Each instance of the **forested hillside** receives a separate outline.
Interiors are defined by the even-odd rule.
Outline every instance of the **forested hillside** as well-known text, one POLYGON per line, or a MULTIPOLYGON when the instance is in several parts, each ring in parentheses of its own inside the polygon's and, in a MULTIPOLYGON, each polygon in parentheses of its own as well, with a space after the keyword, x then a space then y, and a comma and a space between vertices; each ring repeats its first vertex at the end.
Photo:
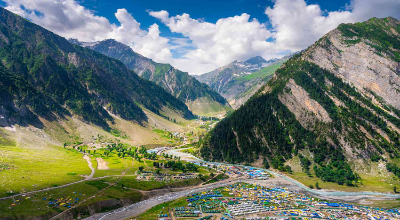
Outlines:
MULTIPOLYGON (((345 24, 327 34, 304 52, 293 57, 277 70, 273 78, 252 97, 245 105, 223 120, 206 136, 200 142, 202 156, 207 159, 237 163, 254 163, 261 160, 266 167, 271 166, 282 171, 291 170, 284 163, 299 155, 304 172, 309 172, 311 161, 315 175, 325 181, 353 186, 359 177, 357 173, 374 162, 396 161, 400 156, 400 126, 399 95, 400 75, 398 62, 400 47, 400 22, 392 18, 380 19, 374 18, 363 23, 345 24), (363 168, 357 168, 356 164, 363 164, 363 168), (369 81, 372 77, 376 81, 369 81), (392 91, 391 95, 385 91, 392 91)), ((390 166, 392 171, 397 169, 390 166)))
POLYGON ((192 118, 193 114, 188 109, 186 105, 155 84, 139 77, 121 62, 103 55, 87 48, 70 44, 67 40, 0 7, 0 56, 2 61, 0 65, 0 84, 2 123, 14 124, 14 123, 38 125, 37 116, 52 120, 57 120, 69 115, 75 115, 87 122, 93 123, 102 127, 108 129, 107 121, 114 120, 109 114, 114 114, 121 118, 139 123, 146 122, 147 118, 140 105, 159 115, 163 107, 171 108, 186 118, 192 118))
MULTIPOLYGON (((180 71, 167 64, 157 63, 135 52, 128 46, 111 39, 93 43, 83 43, 73 39, 69 40, 76 44, 87 45, 87 47, 108 56, 119 60, 125 64, 128 68, 132 70, 144 79, 152 81, 189 106, 191 106, 193 102, 200 102, 210 115, 230 111, 231 109, 227 101, 220 95, 205 84, 200 82, 192 76, 185 72, 180 71)), ((197 108, 190 109, 197 114, 203 115, 205 111, 197 111, 197 108)))

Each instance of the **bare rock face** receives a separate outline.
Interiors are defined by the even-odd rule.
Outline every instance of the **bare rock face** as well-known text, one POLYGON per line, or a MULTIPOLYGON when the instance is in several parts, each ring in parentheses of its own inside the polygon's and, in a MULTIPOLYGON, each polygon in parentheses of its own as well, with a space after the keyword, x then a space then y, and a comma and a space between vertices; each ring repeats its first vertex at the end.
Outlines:
POLYGON ((321 121, 327 123, 332 122, 332 120, 329 116, 328 112, 316 101, 310 98, 309 94, 301 87, 297 85, 293 79, 290 79, 285 88, 285 92, 279 95, 279 100, 295 115, 297 119, 303 127, 310 129, 317 121, 321 121))
POLYGON ((76 53, 68 53, 68 62, 72 64, 76 67, 80 66, 79 65, 79 58, 76 53))
MULTIPOLYGON (((399 62, 393 61, 388 54, 384 54, 378 55, 377 51, 372 47, 372 43, 365 39, 355 44, 350 44, 346 42, 347 38, 343 37, 340 30, 336 29, 329 33, 321 40, 320 44, 316 44, 308 49, 305 56, 307 60, 316 64, 330 71, 347 82, 355 86, 362 93, 367 94, 371 91, 384 99, 384 101, 398 109, 400 108, 400 85, 399 62)), ((390 32, 400 38, 400 34, 393 30, 390 32)))
POLYGON ((284 170, 284 165, 289 165, 296 157, 297 152, 312 161, 315 176, 324 181, 350 185, 358 178, 357 173, 385 179, 395 177, 384 164, 393 163, 397 166, 400 155, 400 36, 400 21, 390 17, 381 19, 373 18, 365 22, 353 24, 342 24, 336 29, 327 34, 306 50, 286 61, 263 87, 239 109, 218 124, 203 141, 200 151, 203 157, 222 161, 255 163, 263 158, 263 165, 267 163, 276 169, 284 170))

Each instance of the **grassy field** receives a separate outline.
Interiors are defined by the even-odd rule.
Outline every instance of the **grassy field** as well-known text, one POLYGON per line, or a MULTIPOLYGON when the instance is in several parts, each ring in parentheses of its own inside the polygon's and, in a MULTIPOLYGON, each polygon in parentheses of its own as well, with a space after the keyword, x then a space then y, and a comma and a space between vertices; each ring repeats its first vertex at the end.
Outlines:
MULTIPOLYGON (((114 187, 110 187, 98 194, 98 192, 111 184, 113 181, 106 182, 102 180, 94 180, 92 181, 86 181, 62 188, 52 190, 45 192, 43 192, 28 196, 22 196, 7 200, 0 201, 0 213, 0 219, 5 218, 16 217, 25 218, 37 216, 48 216, 48 218, 67 209, 71 206, 79 204, 78 208, 97 203, 96 202, 114 199, 121 199, 128 198, 133 201, 141 201, 142 195, 138 191, 128 190, 118 186, 114 187), (95 198, 87 199, 95 194, 95 198)), ((88 215, 87 211, 82 211, 81 214, 88 215)), ((107 211, 106 207, 105 209, 99 211, 107 211)), ((108 207, 112 209, 116 207, 108 207)))
MULTIPOLYGON (((93 195, 98 192, 100 185, 95 181, 86 181, 62 188, 52 190, 45 192, 38 193, 33 195, 16 197, 15 199, 11 199, 0 201, 0 210, 7 210, 7 212, 0 212, 0 218, 3 217, 3 218, 13 216, 38 216, 47 214, 51 216, 64 210, 68 208, 69 204, 72 200, 72 205, 76 199, 80 199, 76 201, 81 201, 93 195), (60 201, 59 205, 50 205, 49 202, 56 201, 54 200, 60 201)), ((106 186, 101 185, 102 188, 106 186)))
POLYGON ((275 64, 264 68, 258 71, 242 77, 238 78, 235 79, 235 83, 239 83, 257 78, 261 78, 274 74, 275 71, 283 65, 283 62, 280 62, 275 64))
POLYGON ((79 215, 86 218, 89 214, 87 206, 91 206, 91 209, 96 208, 96 212, 105 212, 120 207, 122 203, 116 202, 110 206, 102 206, 100 202, 110 200, 118 201, 122 199, 127 199, 132 203, 140 201, 144 196, 138 190, 146 191, 168 187, 184 187, 196 185, 202 183, 210 177, 205 175, 202 181, 200 178, 193 179, 167 182, 145 181, 141 181, 135 180, 136 176, 123 176, 122 178, 116 177, 109 177, 98 180, 93 180, 82 182, 65 187, 29 195, 30 196, 19 196, 13 199, 3 200, 0 201, 0 219, 5 218, 29 218, 37 216, 48 216, 44 218, 49 218, 65 210, 74 205, 78 205, 78 207, 72 211, 75 215, 79 215))
POLYGON ((158 205, 153 207, 140 215, 133 218, 132 219, 144 220, 153 219, 158 219, 159 215, 162 214, 168 214, 169 217, 169 212, 168 207, 172 207, 187 206, 188 204, 186 200, 186 198, 181 198, 176 200, 164 203, 158 205))
POLYGON ((1 176, 0 181, 0 197, 39 189, 61 185, 83 179, 82 175, 89 175, 91 172, 86 161, 81 153, 55 146, 27 147, 22 147, 14 145, 9 146, 0 146, 0 164, 6 165, 8 168, 0 171, 1 176))
MULTIPOLYGON (((91 171, 86 160, 83 159, 83 152, 89 156, 95 170, 95 179, 56 189, 0 201, 0 218, 28 218, 38 216, 48 218, 69 208, 74 205, 79 205, 72 212, 76 217, 89 216, 88 206, 97 212, 102 212, 117 208, 122 205, 121 198, 132 203, 141 200, 143 196, 139 190, 145 191, 170 187, 186 187, 200 184, 208 180, 212 171, 199 167, 197 173, 202 174, 202 179, 198 178, 165 182, 147 181, 136 180, 139 169, 143 167, 143 171, 151 171, 155 172, 158 168, 154 166, 153 162, 164 163, 172 159, 159 156, 155 159, 146 159, 146 149, 134 147, 126 144, 93 143, 86 145, 60 147, 26 148, 19 147, 8 141, 9 146, 0 146, 1 155, 2 153, 0 171, 3 177, 0 181, 2 185, 1 197, 13 194, 65 184, 83 179, 83 174, 89 175, 91 171), (106 165, 107 170, 99 170, 99 165, 96 158, 101 158, 106 165), (123 156, 123 152, 128 153, 132 151, 136 152, 140 158, 133 158, 127 155, 123 156), (101 203, 110 199, 112 203, 101 203)), ((183 172, 180 170, 165 169, 161 169, 161 173, 178 174, 183 172)), ((181 164, 188 165, 187 161, 181 164)), ((3 139, 1 143, 7 143, 3 139)))
POLYGON ((205 184, 208 184, 217 182, 221 180, 229 178, 230 177, 225 174, 221 173, 222 174, 219 174, 214 178, 206 182, 205 184))

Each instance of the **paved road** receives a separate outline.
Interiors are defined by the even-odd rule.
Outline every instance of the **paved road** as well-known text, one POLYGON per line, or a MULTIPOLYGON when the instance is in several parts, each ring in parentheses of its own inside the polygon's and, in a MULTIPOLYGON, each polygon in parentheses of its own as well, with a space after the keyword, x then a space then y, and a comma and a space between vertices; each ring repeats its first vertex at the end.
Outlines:
POLYGON ((177 192, 173 192, 165 194, 161 196, 155 197, 124 207, 105 213, 99 213, 89 217, 84 220, 122 220, 134 216, 138 215, 159 204, 170 201, 175 200, 182 197, 196 193, 232 184, 242 180, 236 179, 238 180, 219 182, 214 183, 208 185, 195 187, 190 189, 177 192))

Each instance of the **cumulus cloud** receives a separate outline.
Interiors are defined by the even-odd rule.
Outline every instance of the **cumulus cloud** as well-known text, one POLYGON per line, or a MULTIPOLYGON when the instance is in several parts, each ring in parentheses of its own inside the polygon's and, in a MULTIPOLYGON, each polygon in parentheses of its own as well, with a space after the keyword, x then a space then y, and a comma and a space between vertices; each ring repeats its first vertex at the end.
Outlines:
POLYGON ((179 33, 190 39, 195 47, 195 49, 190 50, 185 54, 181 60, 174 60, 174 64, 183 69, 193 73, 203 73, 235 60, 242 60, 252 56, 256 56, 262 52, 257 45, 265 42, 266 46, 270 45, 265 41, 274 35, 266 28, 265 24, 260 23, 257 19, 250 19, 250 15, 244 13, 243 15, 220 19, 215 23, 211 23, 191 18, 189 14, 184 14, 170 17, 168 12, 164 11, 154 12, 150 11, 149 14, 154 17, 159 18, 163 23, 169 27, 172 32, 179 33), (193 69, 192 63, 202 66, 202 68, 193 69))
POLYGON ((177 68, 195 74, 199 74, 207 72, 236 60, 245 60, 257 55, 260 55, 267 59, 282 56, 286 53, 304 49, 341 23, 364 21, 372 17, 383 17, 392 16, 400 20, 400 0, 350 0, 343 10, 333 11, 322 10, 318 4, 307 4, 305 0, 273 0, 273 6, 265 8, 265 15, 269 20, 269 25, 261 23, 256 19, 251 19, 249 13, 220 19, 214 23, 206 22, 201 19, 195 19, 186 13, 172 16, 166 11, 148 11, 149 15, 158 19, 171 30, 171 32, 182 34, 185 38, 168 38, 160 36, 159 26, 155 23, 146 30, 142 29, 139 22, 125 9, 118 9, 115 15, 120 25, 111 24, 107 18, 96 15, 73 0, 2 0, 8 4, 6 8, 66 38, 77 38, 82 41, 97 41, 111 38, 129 45, 133 50, 158 62, 170 63, 177 68))
POLYGON ((94 15, 91 11, 86 9, 72 0, 59 1, 51 0, 37 0, 33 1, 29 0, 4 0, 8 6, 5 8, 18 14, 56 33, 65 37, 75 37, 85 41, 94 41, 104 39, 108 33, 115 29, 115 26, 111 25, 108 20, 104 17, 94 15), (91 33, 97 33, 95 34, 89 34, 91 33))
POLYGON ((312 4, 308 5, 304 0, 276 0, 273 7, 268 7, 265 12, 269 19, 275 33, 276 46, 280 49, 294 51, 304 49, 309 46, 325 34, 342 23, 349 23, 365 21, 372 17, 381 17, 392 16, 400 18, 400 1, 396 0, 355 0, 351 1, 346 10, 334 11, 328 12, 321 10, 320 6, 316 4, 312 4))
POLYGON ((349 4, 348 10, 351 10, 353 15, 353 20, 360 21, 368 19, 372 17, 376 17, 381 18, 391 16, 397 19, 400 19, 400 0, 352 0, 350 6, 349 4))
POLYGON ((400 0, 351 0, 347 6, 346 10, 332 11, 323 11, 318 4, 308 4, 303 0, 275 0, 273 7, 267 7, 265 13, 268 18, 272 28, 268 28, 254 19, 249 21, 249 14, 220 19, 214 24, 191 18, 189 14, 170 16, 168 11, 148 12, 152 16, 161 20, 172 32, 179 33, 192 40, 196 48, 187 52, 184 56, 188 62, 174 60, 177 67, 193 73, 202 73, 212 70, 235 60, 244 60, 259 54, 267 59, 281 56, 285 53, 298 51, 308 47, 325 34, 342 23, 348 23, 364 21, 372 17, 383 17, 392 16, 400 19, 400 0), (196 64, 195 71, 191 64, 196 64))
POLYGON ((73 0, 4 0, 7 4, 6 9, 18 14, 66 38, 76 38, 82 41, 92 42, 111 38, 131 46, 133 50, 158 62, 172 62, 172 56, 168 43, 169 39, 160 36, 159 26, 155 23, 146 30, 141 30, 139 22, 135 20, 131 14, 125 9, 118 9, 115 15, 120 25, 111 24, 107 18, 95 15, 92 11, 86 9, 73 0))
POLYGON ((304 49, 326 33, 335 28, 339 24, 348 20, 351 15, 351 11, 345 11, 329 12, 328 15, 324 16, 324 12, 320 9, 319 5, 307 5, 304 0, 278 0, 272 8, 268 7, 264 13, 269 17, 270 22, 276 33, 275 38, 275 42, 277 47, 283 50, 288 50, 292 51, 304 49))

